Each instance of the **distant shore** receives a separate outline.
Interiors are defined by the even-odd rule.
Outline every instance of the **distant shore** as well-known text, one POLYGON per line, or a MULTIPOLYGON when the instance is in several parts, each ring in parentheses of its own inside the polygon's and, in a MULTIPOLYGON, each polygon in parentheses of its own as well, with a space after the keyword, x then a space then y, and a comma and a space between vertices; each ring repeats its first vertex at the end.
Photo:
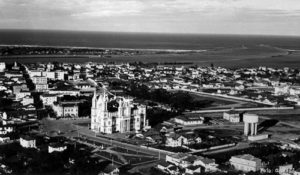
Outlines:
POLYGON ((130 63, 134 62, 151 63, 166 65, 182 65, 186 64, 190 65, 193 64, 201 66, 208 66, 212 65, 230 68, 253 67, 265 66, 277 68, 287 67, 296 68, 300 68, 300 51, 296 50, 280 49, 267 46, 256 46, 253 48, 249 47, 225 48, 203 51, 198 50, 156 49, 132 49, 112 48, 111 50, 108 48, 84 47, 40 46, 30 45, 31 46, 23 45, 1 45, 0 49, 5 47, 14 48, 21 51, 25 51, 26 54, 13 54, 0 56, 0 62, 4 62, 11 63, 15 61, 22 62, 22 63, 51 62, 58 61, 56 62, 77 63, 93 62, 104 63, 130 63), (64 50, 66 53, 57 54, 53 53, 27 54, 28 51, 35 50, 39 50, 47 51, 52 49, 56 51, 64 50))
POLYGON ((24 48, 28 47, 29 48, 52 48, 69 49, 80 49, 97 50, 115 50, 132 51, 145 51, 162 52, 172 52, 176 53, 181 52, 189 52, 198 53, 208 51, 206 50, 196 50, 192 49, 188 50, 184 49, 156 49, 138 48, 114 48, 96 47, 83 47, 65 46, 54 46, 32 45, 6 45, 0 44, 0 47, 13 47, 24 48))

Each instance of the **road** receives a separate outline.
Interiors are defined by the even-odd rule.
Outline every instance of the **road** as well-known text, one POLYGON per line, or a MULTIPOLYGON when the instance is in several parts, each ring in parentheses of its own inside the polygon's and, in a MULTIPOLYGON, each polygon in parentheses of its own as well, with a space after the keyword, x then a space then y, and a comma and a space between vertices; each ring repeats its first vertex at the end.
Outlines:
POLYGON ((111 145, 122 148, 125 148, 129 150, 140 152, 154 156, 165 160, 167 153, 162 151, 150 149, 146 147, 141 147, 141 145, 135 145, 126 143, 108 138, 107 139, 108 135, 103 135, 101 138, 101 134, 97 134, 97 135, 86 126, 81 126, 73 123, 77 123, 79 121, 69 120, 44 120, 42 125, 44 129, 44 132, 49 134, 52 131, 61 131, 61 135, 66 137, 69 138, 80 137, 84 137, 90 141, 104 144, 109 145, 111 145))

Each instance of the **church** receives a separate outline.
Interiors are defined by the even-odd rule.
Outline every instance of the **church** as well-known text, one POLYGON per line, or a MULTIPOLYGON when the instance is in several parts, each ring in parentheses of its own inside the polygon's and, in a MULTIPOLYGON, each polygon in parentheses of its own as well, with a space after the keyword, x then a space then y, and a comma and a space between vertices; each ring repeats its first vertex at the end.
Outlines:
POLYGON ((92 100, 91 117, 91 128, 94 132, 101 133, 105 133, 109 134, 118 132, 120 133, 124 133, 132 131, 139 131, 144 129, 148 125, 148 121, 146 119, 146 105, 134 104, 132 99, 110 95, 105 90, 98 94, 95 92, 92 100))

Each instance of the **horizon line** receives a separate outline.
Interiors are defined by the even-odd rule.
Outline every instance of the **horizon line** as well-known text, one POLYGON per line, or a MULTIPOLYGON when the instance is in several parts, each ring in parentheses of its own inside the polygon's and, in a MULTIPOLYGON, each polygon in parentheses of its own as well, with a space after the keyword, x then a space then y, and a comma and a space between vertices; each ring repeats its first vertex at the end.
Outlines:
POLYGON ((257 36, 274 37, 300 37, 300 35, 292 35, 286 34, 288 35, 276 34, 256 34, 252 33, 247 34, 233 33, 188 33, 170 32, 171 33, 163 32, 143 32, 123 31, 107 31, 87 30, 81 30, 61 29, 38 29, 18 28, 0 28, 0 31, 5 31, 3 30, 10 31, 8 30, 17 31, 39 31, 58 32, 73 32, 92 33, 110 33, 129 34, 145 34, 152 35, 150 34, 159 35, 192 35, 190 36, 197 35, 201 36, 200 35, 204 36, 205 35, 209 36, 213 35, 220 36, 242 36, 253 37, 257 36))

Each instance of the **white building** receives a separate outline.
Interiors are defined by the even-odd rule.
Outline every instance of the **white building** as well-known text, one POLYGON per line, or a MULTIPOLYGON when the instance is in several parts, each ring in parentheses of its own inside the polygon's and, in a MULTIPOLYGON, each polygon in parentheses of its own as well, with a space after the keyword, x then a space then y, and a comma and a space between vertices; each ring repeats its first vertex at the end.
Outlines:
POLYGON ((65 95, 76 96, 80 95, 80 93, 79 89, 71 88, 73 89, 69 88, 71 89, 64 89, 66 90, 62 89, 57 89, 49 90, 48 93, 50 94, 54 94, 65 95))
POLYGON ((91 129, 95 132, 107 133, 111 133, 118 132, 123 133, 131 131, 138 131, 142 130, 147 126, 146 115, 146 106, 142 105, 134 105, 132 99, 127 99, 123 97, 115 97, 117 96, 110 97, 105 90, 97 96, 95 91, 92 101, 91 118, 91 129))
POLYGON ((48 84, 35 84, 35 87, 36 91, 41 92, 49 90, 48 89, 48 84))
POLYGON ((181 146, 189 144, 188 139, 185 137, 181 135, 177 134, 172 134, 171 136, 167 137, 166 144, 166 146, 171 147, 181 147, 181 146))
POLYGON ((54 80, 55 80, 55 72, 50 71, 46 71, 41 74, 49 79, 54 80))
POLYGON ((0 62, 0 72, 4 72, 6 68, 6 66, 5 62, 0 62))
POLYGON ((28 136, 24 136, 20 137, 20 145, 25 148, 36 148, 36 141, 35 139, 28 136))
POLYGON ((45 106, 49 106, 53 105, 54 102, 57 102, 57 95, 53 94, 42 94, 41 96, 40 94, 40 98, 43 103, 45 106))
POLYGON ((55 152, 62 152, 67 149, 67 146, 62 144, 56 143, 51 143, 53 144, 49 144, 48 148, 48 152, 50 153, 55 152))
POLYGON ((23 98, 22 99, 21 103, 25 106, 31 104, 35 103, 34 102, 34 100, 32 96, 26 96, 23 98))
POLYGON ((28 70, 28 73, 31 78, 37 76, 42 76, 42 71, 38 70, 28 70))
POLYGON ((244 154, 246 155, 242 155, 232 156, 230 160, 230 164, 237 170, 243 171, 244 172, 248 172, 252 171, 254 172, 259 171, 262 167, 262 163, 261 159, 260 159, 248 154, 244 154))
POLYGON ((66 72, 64 71, 55 71, 55 79, 58 80, 65 80, 65 76, 66 72))
POLYGON ((294 171, 293 164, 285 164, 287 165, 282 165, 278 167, 278 171, 279 175, 291 175, 293 172, 294 171))
POLYGON ((47 84, 47 77, 43 76, 33 76, 32 78, 32 82, 35 84, 47 84))
POLYGON ((240 115, 237 111, 233 110, 229 110, 231 111, 224 112, 223 115, 223 119, 228 120, 230 122, 234 123, 238 123, 242 120, 240 120, 240 115))
POLYGON ((200 125, 204 123, 204 117, 200 116, 189 116, 191 117, 185 116, 178 116, 180 117, 176 117, 174 120, 176 123, 187 126, 190 125, 200 125))
POLYGON ((58 118, 59 117, 70 117, 74 118, 78 117, 78 106, 77 104, 73 104, 67 103, 69 104, 61 103, 56 103, 58 104, 53 104, 52 107, 58 118))
POLYGON ((19 100, 27 96, 30 96, 32 94, 28 91, 19 91, 21 92, 14 94, 16 95, 16 99, 19 100))
POLYGON ((290 86, 286 85, 284 86, 279 86, 275 87, 274 92, 275 95, 282 95, 289 94, 290 90, 290 86))

